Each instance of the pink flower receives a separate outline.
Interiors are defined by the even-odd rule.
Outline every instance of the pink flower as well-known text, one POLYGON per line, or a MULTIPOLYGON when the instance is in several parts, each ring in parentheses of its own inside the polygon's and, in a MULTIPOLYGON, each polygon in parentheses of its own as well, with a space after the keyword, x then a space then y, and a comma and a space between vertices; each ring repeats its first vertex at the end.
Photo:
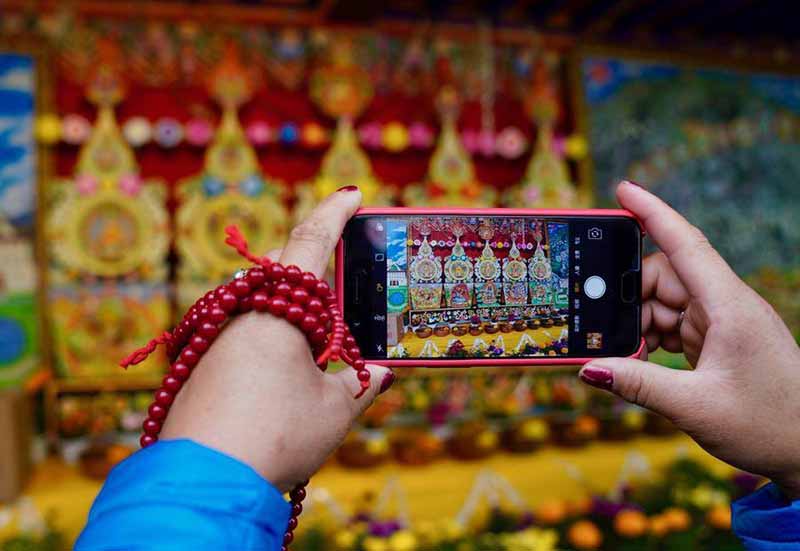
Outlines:
POLYGON ((272 137, 272 129, 266 122, 260 121, 255 121, 248 125, 246 132, 247 136, 251 143, 257 146, 269 143, 272 137))
POLYGON ((213 131, 211 124, 206 119, 192 119, 185 124, 185 129, 186 139, 191 145, 200 146, 207 144, 212 137, 213 131))
POLYGON ((358 130, 359 138, 362 144, 370 148, 379 148, 382 144, 382 127, 377 123, 367 123, 361 126, 358 130))
POLYGON ((97 190, 98 184, 97 179, 93 176, 89 174, 83 174, 75 177, 75 184, 78 191, 80 195, 87 196, 93 194, 97 190))
POLYGON ((563 157, 565 152, 565 138, 562 136, 556 136, 553 138, 552 145, 553 150, 559 157, 563 157))
POLYGON ((466 129, 462 132, 461 137, 462 143, 469 153, 474 153, 478 151, 480 147, 479 136, 478 132, 473 130, 466 129))
POLYGON ((537 187, 529 186, 523 192, 523 197, 525 204, 533 204, 537 202, 541 197, 540 191, 537 187))
POLYGON ((408 129, 409 135, 409 143, 414 147, 423 149, 424 148, 430 147, 433 141, 433 133, 428 126, 421 122, 413 122, 408 129))
POLYGON ((489 130, 482 130, 478 135, 478 149, 483 155, 488 156, 493 156, 495 152, 495 142, 494 133, 489 130))
POLYGON ((142 180, 137 174, 129 174, 128 175, 122 176, 119 181, 119 187, 122 192, 132 197, 138 195, 142 186, 142 180))

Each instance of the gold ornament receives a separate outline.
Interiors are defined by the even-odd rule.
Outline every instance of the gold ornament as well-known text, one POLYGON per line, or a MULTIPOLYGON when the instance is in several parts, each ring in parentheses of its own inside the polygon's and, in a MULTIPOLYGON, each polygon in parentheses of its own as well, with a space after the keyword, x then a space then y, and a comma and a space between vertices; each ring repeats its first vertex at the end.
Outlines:
POLYGON ((252 95, 252 83, 239 61, 236 51, 230 46, 223 60, 212 76, 209 87, 223 109, 222 120, 206 153, 203 172, 182 182, 179 189, 180 205, 176 214, 176 243, 180 259, 178 275, 178 302, 181 307, 188 306, 197 295, 220 283, 239 268, 242 259, 230 248, 224 245, 224 227, 234 224, 241 228, 253 250, 265 253, 269 250, 283 245, 288 232, 289 216, 283 201, 283 187, 278 183, 267 179, 262 175, 255 152, 247 140, 237 115, 237 108, 252 95))

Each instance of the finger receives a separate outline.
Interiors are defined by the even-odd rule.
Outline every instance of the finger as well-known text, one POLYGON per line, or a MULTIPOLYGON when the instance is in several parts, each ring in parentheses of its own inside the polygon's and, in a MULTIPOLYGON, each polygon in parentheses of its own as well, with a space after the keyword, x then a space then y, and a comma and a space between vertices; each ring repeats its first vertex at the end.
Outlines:
POLYGON ((644 336, 647 345, 647 349, 650 353, 656 350, 660 347, 661 337, 660 333, 652 332, 647 332, 644 336))
POLYGON ((353 399, 361 390, 361 383, 353 369, 346 369, 327 376, 336 387, 338 392, 345 394, 346 401, 351 407, 353 421, 364 412, 372 403, 378 394, 386 391, 395 382, 395 375, 392 369, 367 363, 366 368, 370 373, 370 386, 364 394, 357 399, 353 399))
POLYGON ((621 205, 639 218, 652 239, 665 254, 676 273, 691 295, 714 302, 725 301, 738 285, 738 278, 701 232, 659 198, 640 187, 629 182, 622 182, 616 189, 617 198, 621 205))
POLYGON ((283 250, 282 248, 277 248, 269 251, 265 256, 270 260, 274 262, 280 261, 279 260, 282 254, 283 250))
POLYGON ((352 190, 343 189, 329 196, 312 211, 308 218, 293 229, 279 261, 286 266, 294 264, 318 276, 322 276, 346 223, 359 207, 361 200, 361 194, 356 188, 352 190))
POLYGON ((584 382, 592 386, 610 391, 627 401, 649 409, 670 418, 676 418, 691 402, 694 391, 695 373, 691 371, 676 370, 660 366, 654 363, 625 358, 602 358, 591 362, 582 368, 579 375, 584 382))
POLYGON ((642 333, 656 332, 668 334, 669 333, 676 333, 679 327, 680 317, 680 311, 672 308, 656 300, 648 300, 642 306, 642 333))
POLYGON ((664 252, 658 252, 644 259, 642 273, 642 299, 655 298, 671 307, 681 310, 685 308, 689 300, 689 293, 675 272, 664 252))
POLYGON ((683 343, 680 336, 676 333, 672 333, 663 335, 661 339, 661 348, 669 352, 674 353, 683 353, 683 343))

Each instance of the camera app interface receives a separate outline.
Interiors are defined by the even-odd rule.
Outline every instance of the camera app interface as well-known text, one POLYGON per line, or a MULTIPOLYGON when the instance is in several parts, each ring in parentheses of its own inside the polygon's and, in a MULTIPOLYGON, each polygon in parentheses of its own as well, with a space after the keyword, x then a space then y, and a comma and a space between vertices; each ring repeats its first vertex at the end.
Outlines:
POLYGON ((561 356, 568 354, 569 328, 569 278, 570 274, 569 229, 567 222, 536 218, 444 217, 386 218, 381 222, 386 240, 385 253, 386 351, 389 358, 471 358, 561 356))

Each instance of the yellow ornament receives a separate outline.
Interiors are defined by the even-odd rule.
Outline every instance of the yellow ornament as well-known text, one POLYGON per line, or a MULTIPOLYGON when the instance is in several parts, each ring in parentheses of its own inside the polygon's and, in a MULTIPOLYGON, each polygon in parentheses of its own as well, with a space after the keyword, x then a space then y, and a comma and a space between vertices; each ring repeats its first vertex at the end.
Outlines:
POLYGON ((585 158, 588 152, 588 144, 585 138, 581 135, 574 134, 566 138, 564 144, 564 151, 567 157, 578 160, 585 158))
POLYGON ((354 546, 356 542, 357 536, 355 532, 349 529, 345 529, 335 533, 334 542, 337 551, 350 551, 354 546))
POLYGON ((367 439, 366 443, 365 448, 368 454, 377 456, 387 454, 389 447, 388 440, 382 436, 367 439))
POLYGON ((567 504, 564 500, 555 499, 544 502, 534 509, 534 516, 539 523, 546 525, 554 525, 563 521, 568 512, 567 504))
POLYGON ((479 448, 486 449, 493 449, 497 446, 498 440, 497 434, 489 430, 485 430, 478 435, 476 443, 479 448))
POLYGON ((382 130, 381 136, 384 147, 388 150, 394 152, 402 151, 408 146, 409 140, 409 135, 407 129, 400 122, 391 122, 384 126, 382 130))
POLYGON ((590 521, 583 520, 575 523, 569 528, 567 535, 568 541, 579 550, 594 550, 599 548, 603 540, 602 534, 595 524, 590 521))
POLYGON ((657 515, 650 518, 649 523, 649 532, 654 536, 659 538, 665 536, 669 532, 670 528, 669 522, 663 515, 657 515))
POLYGON ((61 122, 58 116, 49 112, 38 117, 35 124, 34 130, 36 138, 42 143, 46 145, 51 145, 57 142, 61 136, 61 122))
POLYGON ((549 435, 549 427, 546 422, 541 419, 529 419, 522 424, 521 431, 522 435, 527 439, 541 441, 546 439, 549 435))
POLYGON ((680 508, 672 507, 662 512, 662 516, 667 522, 672 531, 686 531, 691 525, 691 518, 686 510, 680 508))
POLYGON ((709 525, 719 530, 731 530, 731 511, 729 506, 720 505, 716 505, 710 509, 706 515, 706 520, 709 525))
POLYGON ((390 551, 414 551, 417 547, 417 539, 411 531, 407 530, 399 530, 393 534, 389 539, 389 547, 390 551))
POLYGON ((617 514, 614 520, 614 527, 616 532, 621 536, 627 538, 637 538, 643 535, 648 529, 648 521, 646 516, 638 510, 623 510, 617 514))
POLYGON ((389 545, 387 540, 371 536, 364 539, 363 544, 364 551, 390 551, 389 545))

